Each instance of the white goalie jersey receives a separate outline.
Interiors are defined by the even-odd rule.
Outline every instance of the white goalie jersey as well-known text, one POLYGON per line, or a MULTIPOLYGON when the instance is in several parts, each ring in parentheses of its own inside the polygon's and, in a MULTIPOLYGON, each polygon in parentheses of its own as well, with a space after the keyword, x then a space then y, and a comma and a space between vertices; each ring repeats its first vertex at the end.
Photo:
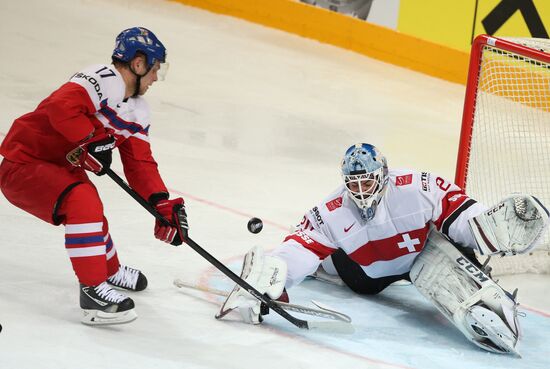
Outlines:
POLYGON ((468 224, 469 219, 482 213, 487 207, 466 196, 463 190, 451 182, 431 173, 402 170, 390 170, 388 188, 381 201, 372 220, 364 221, 356 204, 349 198, 347 188, 343 185, 317 205, 307 212, 295 232, 287 236, 282 244, 270 253, 285 260, 288 266, 287 289, 299 283, 307 276, 315 272, 321 262, 339 248, 346 252, 352 260, 358 263, 369 277, 378 278, 409 273, 415 259, 424 247, 430 228, 434 227, 453 241, 461 245, 474 248, 475 242, 468 224))

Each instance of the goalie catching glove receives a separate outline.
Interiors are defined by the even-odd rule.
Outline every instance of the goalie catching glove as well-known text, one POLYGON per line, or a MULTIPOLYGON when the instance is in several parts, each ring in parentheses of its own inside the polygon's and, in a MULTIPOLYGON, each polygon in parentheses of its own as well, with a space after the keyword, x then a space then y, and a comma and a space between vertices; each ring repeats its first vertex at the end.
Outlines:
MULTIPOLYGON (((270 298, 275 299, 279 298, 283 293, 285 285, 287 272, 287 264, 281 259, 273 256, 265 255, 261 247, 255 245, 245 256, 240 277, 262 294, 267 294, 270 298)), ((221 319, 228 313, 234 309, 238 309, 244 322, 251 324, 258 324, 262 322, 262 316, 268 313, 267 307, 262 306, 262 302, 254 297, 238 285, 236 285, 223 304, 220 310, 216 316, 216 319, 221 319)))
POLYGON ((492 208, 468 221, 479 251, 483 255, 512 255, 525 253, 536 247, 547 229, 549 221, 548 210, 533 196, 516 194, 506 198, 492 208))

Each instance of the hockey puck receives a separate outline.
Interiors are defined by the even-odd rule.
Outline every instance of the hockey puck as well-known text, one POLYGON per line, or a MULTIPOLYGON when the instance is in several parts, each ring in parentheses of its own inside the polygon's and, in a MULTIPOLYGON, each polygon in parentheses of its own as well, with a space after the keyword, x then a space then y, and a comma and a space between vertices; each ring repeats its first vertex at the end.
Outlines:
POLYGON ((247 227, 250 232, 256 234, 260 232, 263 228, 263 223, 261 219, 254 217, 248 221, 247 227))

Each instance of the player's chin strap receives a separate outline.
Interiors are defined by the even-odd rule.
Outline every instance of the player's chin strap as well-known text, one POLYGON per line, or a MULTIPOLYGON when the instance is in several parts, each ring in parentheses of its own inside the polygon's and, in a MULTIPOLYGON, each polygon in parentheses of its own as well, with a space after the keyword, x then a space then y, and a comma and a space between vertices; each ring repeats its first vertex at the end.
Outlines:
POLYGON ((140 89, 141 83, 141 78, 145 76, 151 70, 152 66, 148 66, 145 73, 141 75, 136 72, 132 67, 133 66, 129 65, 129 68, 132 73, 136 76, 136 83, 133 95, 131 96, 134 98, 139 96, 140 89))
POLYGON ((521 337, 521 331, 518 319, 516 296, 506 292, 488 276, 463 255, 446 239, 438 232, 432 231, 422 252, 416 259, 410 272, 411 280, 421 294, 429 300, 472 342, 485 350, 497 353, 510 353, 518 355, 517 344, 521 337))
POLYGON ((515 194, 506 198, 487 211, 473 218, 468 221, 479 251, 483 255, 512 255, 525 253, 537 246, 548 227, 549 221, 548 211, 539 200, 532 196, 528 195, 515 194))

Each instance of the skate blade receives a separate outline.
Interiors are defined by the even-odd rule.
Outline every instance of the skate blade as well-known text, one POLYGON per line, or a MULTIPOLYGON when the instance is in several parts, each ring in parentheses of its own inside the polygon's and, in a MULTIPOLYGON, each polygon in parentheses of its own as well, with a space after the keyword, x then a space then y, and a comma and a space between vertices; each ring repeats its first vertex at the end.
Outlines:
POLYGON ((117 313, 107 313, 102 311, 96 310, 91 310, 83 309, 83 315, 81 319, 81 322, 86 325, 107 325, 122 324, 129 323, 137 319, 137 314, 134 309, 129 310, 117 313))

